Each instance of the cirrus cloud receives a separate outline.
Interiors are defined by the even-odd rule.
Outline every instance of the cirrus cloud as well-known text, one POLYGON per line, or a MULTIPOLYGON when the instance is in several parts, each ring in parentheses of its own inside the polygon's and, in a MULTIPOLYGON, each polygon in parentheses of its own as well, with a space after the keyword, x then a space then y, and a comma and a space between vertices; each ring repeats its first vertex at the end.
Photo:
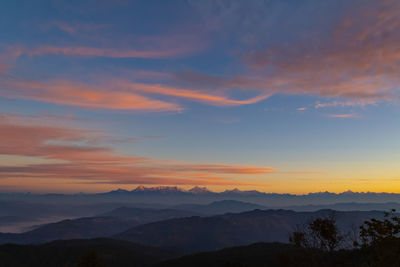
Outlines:
POLYGON ((336 104, 325 106, 364 106, 368 104, 375 104, 382 101, 397 101, 399 97, 400 67, 400 20, 398 15, 400 11, 400 3, 396 1, 389 1, 369 2, 365 5, 349 5, 341 19, 334 22, 332 28, 327 27, 325 36, 320 34, 311 38, 296 38, 291 42, 262 45, 262 39, 256 48, 243 46, 236 52, 244 66, 244 70, 233 75, 224 75, 219 76, 193 72, 183 72, 176 77, 179 81, 196 86, 220 87, 225 90, 236 89, 258 91, 261 95, 286 94, 295 95, 302 94, 313 95, 318 97, 339 99, 336 104))
POLYGON ((348 114, 329 114, 328 117, 333 118, 358 118, 360 117, 356 114, 352 113, 348 114))
POLYGON ((134 157, 127 155, 122 155, 110 147, 97 145, 88 145, 92 139, 98 138, 99 133, 95 131, 67 127, 49 126, 28 121, 23 117, 6 114, 0 117, 0 155, 13 156, 33 157, 42 159, 43 163, 18 166, 0 166, 0 178, 6 179, 15 178, 25 178, 32 182, 36 179, 68 179, 72 181, 88 183, 124 184, 201 185, 257 185, 253 182, 237 181, 228 176, 253 175, 267 174, 276 170, 270 167, 248 166, 224 164, 192 164, 176 161, 165 161, 141 157, 134 157))

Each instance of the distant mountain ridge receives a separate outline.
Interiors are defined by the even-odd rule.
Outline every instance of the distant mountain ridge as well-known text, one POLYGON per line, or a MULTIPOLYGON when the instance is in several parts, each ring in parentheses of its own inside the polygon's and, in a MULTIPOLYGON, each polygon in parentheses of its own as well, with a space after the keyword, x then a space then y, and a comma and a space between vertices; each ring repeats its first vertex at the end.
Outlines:
POLYGON ((178 193, 201 194, 205 193, 216 194, 234 194, 257 195, 261 194, 264 195, 271 195, 300 196, 323 195, 381 195, 379 196, 388 195, 396 195, 400 197, 400 194, 396 193, 378 192, 357 192, 349 190, 339 193, 334 193, 327 191, 316 192, 312 192, 305 194, 297 195, 299 194, 281 193, 271 193, 263 192, 256 190, 241 190, 236 188, 229 190, 229 189, 219 192, 212 191, 205 187, 196 186, 190 189, 186 190, 176 186, 168 186, 146 187, 141 185, 131 190, 120 189, 98 194, 119 193, 128 193, 149 192, 172 193, 178 193))
MULTIPOLYGON (((157 208, 166 207, 166 202, 171 207, 182 204, 208 204, 212 202, 226 200, 233 200, 252 203, 270 208, 285 208, 294 206, 311 205, 328 205, 340 203, 385 203, 387 202, 400 203, 400 194, 392 193, 355 192, 349 191, 338 193, 322 192, 299 195, 291 194, 266 193, 253 190, 243 191, 238 189, 228 190, 221 192, 213 192, 204 187, 193 187, 192 189, 186 190, 176 187, 170 187, 166 186, 158 187, 149 187, 139 186, 132 190, 119 189, 112 191, 102 193, 58 194, 0 193, 0 202, 6 201, 21 201, 37 205, 39 204, 46 205, 70 205, 81 206, 83 202, 87 205, 97 205, 100 203, 110 205, 113 203, 140 203, 144 205, 152 205, 157 208)), ((7 216, 12 214, 4 214, 7 216)))
POLYGON ((8 243, 23 244, 32 244, 43 243, 58 240, 62 240, 84 238, 90 238, 109 237, 138 225, 158 221, 174 218, 178 218, 199 215, 199 213, 190 211, 169 209, 146 209, 122 207, 94 217, 92 217, 64 220, 58 222, 43 225, 33 230, 18 234, 10 233, 0 233, 0 244, 8 243))
POLYGON ((302 225, 312 219, 329 216, 334 213, 339 228, 344 232, 350 231, 355 227, 359 227, 363 222, 372 218, 381 219, 385 213, 377 211, 351 211, 347 212, 327 210, 322 210, 314 212, 297 212, 286 210, 255 210, 246 212, 231 214, 219 215, 208 217, 198 217, 198 216, 167 220, 138 226, 116 235, 113 237, 145 245, 159 247, 183 253, 190 253, 202 251, 216 250, 227 247, 246 245, 258 242, 280 242, 287 243, 290 233, 295 230, 297 226, 302 225))
POLYGON ((257 197, 272 199, 287 199, 301 201, 306 199, 311 200, 317 200, 321 199, 330 200, 340 198, 338 199, 348 200, 348 202, 355 202, 358 200, 377 200, 371 202, 400 202, 400 194, 396 193, 374 192, 354 192, 349 190, 341 193, 323 192, 318 192, 303 194, 277 193, 272 193, 262 192, 255 190, 241 190, 236 188, 231 190, 227 190, 220 192, 215 192, 203 187, 196 186, 188 190, 186 190, 176 186, 168 186, 146 187, 141 185, 131 190, 119 189, 101 193, 89 193, 67 194, 47 194, 17 193, 0 193, 0 200, 18 200, 33 199, 38 200, 44 198, 50 198, 52 199, 72 197, 77 198, 98 197, 121 196, 129 196, 150 194, 151 195, 165 195, 170 196, 174 195, 187 196, 198 196, 223 198, 230 197, 243 197, 248 198, 257 197))
POLYGON ((195 211, 208 215, 212 215, 228 213, 238 213, 258 209, 267 209, 267 207, 247 202, 243 202, 235 200, 222 200, 220 201, 216 201, 209 204, 202 205, 200 204, 183 204, 177 205, 172 208, 179 209, 195 211))
POLYGON ((183 189, 176 186, 168 186, 146 187, 141 185, 131 190, 119 189, 108 192, 98 194, 118 194, 141 193, 172 193, 195 194, 219 194, 228 195, 232 194, 251 195, 269 194, 254 190, 242 191, 237 188, 230 190, 226 190, 222 192, 215 192, 210 190, 205 187, 196 186, 188 190, 183 189))

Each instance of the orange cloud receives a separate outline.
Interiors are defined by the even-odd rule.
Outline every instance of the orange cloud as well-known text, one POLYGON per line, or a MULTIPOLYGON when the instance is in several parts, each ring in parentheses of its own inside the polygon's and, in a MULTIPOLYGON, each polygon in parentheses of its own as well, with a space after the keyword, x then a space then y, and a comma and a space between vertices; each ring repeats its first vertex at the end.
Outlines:
POLYGON ((0 96, 11 98, 19 98, 51 103, 76 106, 88 108, 97 108, 121 110, 136 110, 152 112, 171 111, 179 112, 184 109, 178 104, 164 100, 153 99, 155 95, 160 95, 165 97, 187 99, 192 101, 204 103, 217 106, 233 106, 251 104, 258 102, 269 97, 269 93, 242 100, 235 100, 215 92, 200 90, 175 88, 170 86, 157 84, 132 83, 112 79, 104 81, 98 86, 69 81, 32 82, 9 80, 2 82, 3 86, 0 90, 0 96))
POLYGON ((8 88, 0 88, 0 96, 11 98, 19 98, 51 103, 84 107, 89 108, 97 108, 125 110, 162 111, 181 111, 182 109, 179 105, 164 101, 152 99, 141 95, 130 92, 113 90, 80 83, 75 83, 68 81, 59 81, 48 83, 17 81, 5 81, 3 86, 8 88))
POLYGON ((253 175, 266 174, 276 169, 269 167, 246 166, 223 164, 201 164, 197 165, 180 162, 161 161, 148 158, 136 157, 120 154, 109 147, 88 145, 92 139, 96 139, 99 133, 94 131, 71 128, 40 125, 35 122, 29 122, 17 116, 3 115, 0 119, 0 155, 27 156, 40 158, 49 162, 19 166, 0 166, 0 178, 4 179, 17 178, 28 178, 32 180, 39 179, 65 179, 76 182, 114 184, 153 184, 176 185, 180 184, 193 185, 255 185, 255 183, 233 180, 226 175, 253 175))
POLYGON ((235 165, 213 164, 211 165, 194 165, 186 166, 192 171, 197 171, 197 170, 217 173, 236 174, 263 174, 271 172, 276 170, 275 168, 267 167, 259 167, 249 166, 235 165))
POLYGON ((189 99, 195 101, 207 103, 212 104, 218 106, 232 106, 250 104, 256 103, 269 97, 271 95, 267 94, 261 95, 244 100, 235 100, 224 96, 218 95, 214 92, 205 92, 197 90, 182 89, 161 85, 152 85, 133 83, 121 83, 121 87, 128 88, 134 91, 140 91, 144 93, 157 94, 176 97, 189 99))

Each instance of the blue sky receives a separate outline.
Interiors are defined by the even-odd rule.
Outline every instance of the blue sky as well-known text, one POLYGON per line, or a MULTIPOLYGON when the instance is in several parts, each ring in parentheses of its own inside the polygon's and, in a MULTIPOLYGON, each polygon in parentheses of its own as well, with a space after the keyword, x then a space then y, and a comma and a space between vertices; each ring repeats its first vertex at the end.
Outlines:
POLYGON ((59 1, 3 1, 0 13, 0 155, 0 186, 6 191, 69 192, 84 191, 103 191, 121 187, 129 189, 140 184, 190 187, 198 185, 220 190, 227 188, 256 189, 261 191, 300 193, 320 191, 400 191, 399 114, 400 35, 399 4, 395 1, 213 1, 59 1))

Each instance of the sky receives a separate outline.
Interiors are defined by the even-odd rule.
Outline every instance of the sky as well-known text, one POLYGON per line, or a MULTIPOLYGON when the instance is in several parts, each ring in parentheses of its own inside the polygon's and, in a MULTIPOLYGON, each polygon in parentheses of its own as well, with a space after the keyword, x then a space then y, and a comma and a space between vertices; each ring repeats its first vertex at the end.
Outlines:
POLYGON ((326 0, 240 1, 208 0, 144 1, 110 0, 54 0, 50 1, 4 0, 0 6, 0 191, 49 193, 102 192, 120 188, 131 189, 137 186, 178 186, 186 189, 196 186, 204 186, 215 191, 235 188, 268 192, 301 194, 321 191, 340 192, 347 191, 400 192, 400 2, 395 0, 326 0))

